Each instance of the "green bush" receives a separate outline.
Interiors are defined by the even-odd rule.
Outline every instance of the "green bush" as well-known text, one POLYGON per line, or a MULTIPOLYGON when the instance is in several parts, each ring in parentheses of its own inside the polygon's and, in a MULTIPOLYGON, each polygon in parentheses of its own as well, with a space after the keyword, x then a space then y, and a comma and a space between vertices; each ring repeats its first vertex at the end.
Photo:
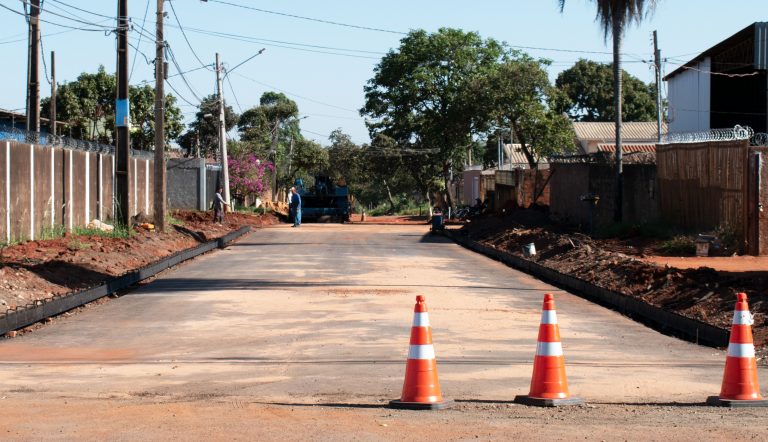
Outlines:
POLYGON ((695 240, 688 236, 682 235, 678 235, 660 244, 660 250, 664 253, 670 255, 688 256, 696 254, 696 247, 695 240))

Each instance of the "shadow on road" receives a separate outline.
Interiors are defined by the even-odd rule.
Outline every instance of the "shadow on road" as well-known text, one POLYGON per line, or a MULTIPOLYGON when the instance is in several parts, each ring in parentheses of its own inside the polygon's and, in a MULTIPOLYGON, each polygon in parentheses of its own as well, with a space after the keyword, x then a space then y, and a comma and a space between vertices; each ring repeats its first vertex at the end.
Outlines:
MULTIPOLYGON (((508 290, 538 292, 552 291, 550 289, 515 286, 454 285, 418 284, 363 284, 355 282, 346 283, 339 281, 334 282, 292 281, 255 279, 183 278, 167 278, 155 281, 147 287, 153 291, 161 292, 165 295, 169 292, 183 292, 194 291, 201 292, 219 290, 240 290, 249 291, 282 289, 293 288, 332 287, 383 288, 387 287, 408 288, 433 288, 437 287, 450 289, 473 290, 508 290)), ((125 296, 146 294, 139 291, 125 296)))

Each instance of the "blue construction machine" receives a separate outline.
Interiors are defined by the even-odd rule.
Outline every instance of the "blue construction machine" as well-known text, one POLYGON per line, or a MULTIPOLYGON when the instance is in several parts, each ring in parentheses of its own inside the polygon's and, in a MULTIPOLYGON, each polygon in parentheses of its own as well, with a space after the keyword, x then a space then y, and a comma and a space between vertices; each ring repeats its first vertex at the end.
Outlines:
POLYGON ((295 185, 299 192, 302 202, 302 219, 313 220, 320 222, 335 221, 344 223, 350 221, 350 217, 353 209, 353 199, 349 193, 347 185, 343 180, 333 181, 330 177, 320 175, 315 177, 314 186, 306 190, 301 179, 297 179, 295 185))

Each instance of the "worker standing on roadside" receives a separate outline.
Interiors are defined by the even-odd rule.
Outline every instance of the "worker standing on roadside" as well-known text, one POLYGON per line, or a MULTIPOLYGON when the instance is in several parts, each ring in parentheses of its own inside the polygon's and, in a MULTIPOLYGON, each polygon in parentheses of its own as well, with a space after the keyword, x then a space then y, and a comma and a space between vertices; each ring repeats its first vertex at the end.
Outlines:
POLYGON ((220 187, 215 194, 213 202, 214 216, 214 222, 221 224, 223 221, 223 214, 224 206, 229 206, 229 203, 225 201, 222 196, 223 188, 220 187))
POLYGON ((291 186, 291 205, 290 209, 293 221, 293 227, 299 227, 301 223, 301 198, 296 188, 291 186))

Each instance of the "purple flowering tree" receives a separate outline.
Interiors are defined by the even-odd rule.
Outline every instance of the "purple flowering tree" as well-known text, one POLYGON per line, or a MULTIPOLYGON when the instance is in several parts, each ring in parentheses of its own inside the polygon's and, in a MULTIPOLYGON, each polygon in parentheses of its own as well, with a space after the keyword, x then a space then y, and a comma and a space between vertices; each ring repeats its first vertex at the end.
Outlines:
POLYGON ((274 170, 274 165, 270 162, 261 161, 258 156, 252 153, 231 156, 228 160, 231 190, 236 197, 242 201, 246 197, 261 197, 264 192, 268 189, 268 180, 270 175, 274 170))

